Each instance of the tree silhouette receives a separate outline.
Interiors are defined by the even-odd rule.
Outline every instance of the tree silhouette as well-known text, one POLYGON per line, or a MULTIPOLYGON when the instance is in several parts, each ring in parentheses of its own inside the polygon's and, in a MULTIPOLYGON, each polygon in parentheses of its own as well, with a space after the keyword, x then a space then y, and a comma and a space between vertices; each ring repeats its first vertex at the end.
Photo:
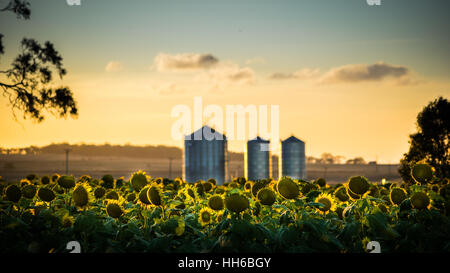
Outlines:
MULTIPOLYGON (((29 117, 35 121, 40 122, 44 120, 44 110, 54 115, 59 115, 59 117, 65 117, 69 115, 74 117, 78 115, 78 109, 71 90, 67 87, 52 87, 53 73, 57 73, 61 79, 67 73, 62 64, 62 58, 58 52, 54 48, 53 44, 48 41, 42 45, 34 39, 24 38, 21 42, 20 53, 13 61, 10 68, 0 72, 2 74, 6 76, 7 82, 0 81, 0 85, 3 90, 3 95, 7 97, 11 105, 14 117, 16 117, 14 110, 18 110, 23 112, 23 119, 29 117)), ((13 12, 20 19, 29 20, 31 13, 29 6, 29 2, 25 0, 11 0, 6 7, 0 9, 3 12, 13 12)), ((4 49, 2 41, 4 36, 0 32, 0 55, 4 54, 4 49)))
POLYGON ((439 98, 429 103, 417 116, 417 133, 410 134, 410 147, 408 152, 404 154, 399 167, 399 172, 405 182, 412 182, 411 171, 412 165, 418 162, 424 162, 429 164, 435 168, 436 172, 436 176, 442 178, 450 176, 450 145, 449 141, 450 135, 450 102, 442 97, 439 98))

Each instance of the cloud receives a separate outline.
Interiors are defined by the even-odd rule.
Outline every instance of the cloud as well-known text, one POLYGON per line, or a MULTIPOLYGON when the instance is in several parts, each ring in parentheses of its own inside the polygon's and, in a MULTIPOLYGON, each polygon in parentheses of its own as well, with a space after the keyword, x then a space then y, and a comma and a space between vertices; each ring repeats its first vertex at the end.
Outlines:
POLYGON ((241 67, 238 65, 231 63, 224 63, 209 71, 208 72, 208 77, 217 83, 229 83, 246 84, 250 84, 254 82, 255 78, 255 73, 252 68, 246 67, 241 67))
POLYGON ((197 70, 207 69, 216 65, 219 61, 216 57, 210 54, 206 54, 186 53, 171 55, 163 53, 160 53, 155 57, 154 62, 158 71, 174 71, 197 70))
POLYGON ((117 72, 123 70, 123 66, 120 62, 116 61, 109 61, 105 68, 106 73, 107 72, 117 72))
POLYGON ((247 65, 258 64, 264 64, 266 62, 264 58, 258 57, 254 57, 256 58, 253 58, 246 60, 245 64, 247 65))
POLYGON ((321 80, 321 83, 325 83, 328 84, 332 83, 336 83, 351 82, 349 83, 368 81, 381 81, 387 78, 391 78, 398 79, 403 78, 408 75, 410 71, 407 67, 403 66, 398 66, 387 64, 382 62, 378 62, 378 63, 370 65, 364 64, 352 64, 334 68, 329 71, 325 74, 321 80))
POLYGON ((312 69, 307 68, 291 73, 281 73, 277 72, 270 75, 269 78, 277 80, 292 79, 311 79, 316 77, 320 74, 320 70, 318 69, 312 69))

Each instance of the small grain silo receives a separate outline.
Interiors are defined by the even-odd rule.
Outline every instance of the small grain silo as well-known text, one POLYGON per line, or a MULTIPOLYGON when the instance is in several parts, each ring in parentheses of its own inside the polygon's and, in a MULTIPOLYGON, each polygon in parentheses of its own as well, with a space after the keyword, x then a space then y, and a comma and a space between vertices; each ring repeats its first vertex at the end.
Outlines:
POLYGON ((218 185, 225 183, 227 171, 227 141, 226 136, 216 131, 208 126, 204 126, 191 134, 186 136, 185 135, 183 158, 183 179, 188 182, 195 182, 199 180, 203 180, 206 181, 211 178, 215 179, 218 185))
POLYGON ((281 141, 280 149, 279 168, 279 178, 284 176, 288 176, 294 179, 306 179, 306 166, 305 147, 305 143, 299 139, 293 136, 281 141))
POLYGON ((248 141, 245 147, 245 175, 246 179, 254 181, 259 180, 270 178, 272 173, 271 166, 272 166, 270 148, 269 150, 270 141, 262 139, 259 136, 254 139, 248 141))

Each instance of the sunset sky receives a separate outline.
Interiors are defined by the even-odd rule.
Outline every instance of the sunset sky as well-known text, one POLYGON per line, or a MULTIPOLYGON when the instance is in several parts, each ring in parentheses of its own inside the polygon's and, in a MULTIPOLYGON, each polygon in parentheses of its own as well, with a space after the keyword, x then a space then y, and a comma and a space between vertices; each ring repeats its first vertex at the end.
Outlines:
MULTIPOLYGON (((18 52, 20 40, 25 37, 52 42, 63 57, 68 74, 54 85, 66 85, 71 88, 78 103, 79 115, 77 119, 57 119, 49 114, 43 124, 21 119, 16 122, 5 98, 0 98, 0 147, 13 147, 49 144, 53 142, 172 145, 182 147, 182 142, 171 139, 171 128, 176 119, 170 116, 173 106, 184 104, 192 108, 194 96, 201 96, 205 105, 280 105, 280 137, 284 139, 292 134, 305 141, 307 155, 318 156, 326 152, 351 158, 358 156, 386 163, 396 163, 408 149, 408 135, 414 132, 416 116, 428 102, 440 96, 450 97, 450 1, 382 0, 382 6, 368 6, 365 0, 291 0, 268 1, 264 0, 179 0, 141 1, 81 0, 81 6, 68 6, 65 0, 32 1, 30 20, 19 20, 11 13, 0 12, 0 33, 4 34, 5 55, 0 56, 0 70, 6 70, 18 52)), ((229 141, 229 150, 243 152, 243 142, 229 141)), ((0 0, 0 9, 7 4, 7 0, 0 0)))

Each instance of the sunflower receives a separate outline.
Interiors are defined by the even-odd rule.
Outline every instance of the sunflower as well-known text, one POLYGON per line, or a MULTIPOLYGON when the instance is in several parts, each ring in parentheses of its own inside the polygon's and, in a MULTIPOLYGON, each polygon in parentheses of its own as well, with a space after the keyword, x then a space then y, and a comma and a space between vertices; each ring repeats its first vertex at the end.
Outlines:
POLYGON ((356 194, 357 195, 362 195, 368 191, 370 187, 370 185, 367 179, 368 178, 366 178, 362 176, 353 176, 355 177, 351 177, 348 182, 348 187, 352 193, 356 194))
POLYGON ((248 192, 251 191, 253 184, 253 182, 251 181, 247 181, 244 185, 244 190, 248 192))
POLYGON ((162 195, 160 186, 157 184, 153 183, 149 188, 147 191, 147 198, 151 203, 152 205, 156 206, 160 206, 162 203, 162 195))
POLYGON ((267 187, 260 189, 257 194, 257 198, 260 202, 262 204, 267 206, 271 206, 276 200, 276 196, 275 192, 271 189, 267 187))
POLYGON ((299 189, 298 185, 290 178, 286 177, 280 180, 277 185, 278 193, 279 191, 280 195, 287 199, 294 199, 298 197, 299 195, 299 189))
POLYGON ((76 207, 83 209, 87 207, 89 203, 90 200, 94 199, 94 197, 92 194, 92 190, 90 186, 85 182, 81 183, 77 183, 72 193, 72 198, 76 207))
POLYGON ((420 192, 415 192, 410 198, 412 206, 417 209, 421 210, 423 209, 430 208, 430 199, 426 193, 420 192))
POLYGON ((341 201, 341 202, 345 202, 349 200, 350 197, 349 196, 347 193, 346 187, 342 186, 338 188, 337 188, 334 193, 335 197, 341 201))
POLYGON ((191 185, 186 185, 182 193, 183 193, 187 200, 191 200, 195 201, 199 199, 199 195, 196 187, 191 185))
POLYGON ((244 211, 249 208, 249 202, 248 198, 238 193, 233 193, 225 198, 225 205, 227 209, 233 212, 238 213, 244 211))
POLYGON ((428 183, 432 180, 434 171, 432 167, 430 165, 426 164, 417 164, 412 167, 411 171, 411 175, 416 182, 423 184, 428 183))
POLYGON ((15 185, 10 185, 6 188, 5 193, 5 194, 8 200, 13 202, 15 203, 19 201, 22 195, 22 193, 19 187, 15 185))
POLYGON ((199 221, 202 226, 210 224, 212 220, 213 214, 213 210, 210 209, 206 207, 202 209, 201 209, 199 213, 199 221))
POLYGON ((325 213, 329 211, 334 211, 336 207, 336 206, 331 195, 323 193, 319 195, 315 200, 316 203, 320 203, 324 205, 323 207, 319 207, 318 210, 325 213))
POLYGON ((119 200, 119 195, 116 191, 112 190, 110 190, 107 194, 106 192, 105 199, 108 199, 119 200))
POLYGON ((137 204, 138 204, 142 207, 147 209, 151 207, 151 203, 147 196, 147 192, 149 188, 149 186, 147 186, 142 189, 141 190, 138 195, 138 199, 137 204))
POLYGON ((96 199, 99 199, 103 197, 106 193, 106 192, 105 188, 101 187, 97 187, 94 191, 94 195, 96 199))
POLYGON ((109 199, 106 206, 106 211, 108 215, 109 216, 113 218, 118 218, 124 214, 124 210, 122 207, 121 203, 118 201, 113 199, 109 199))
POLYGON ((30 199, 34 198, 35 195, 37 191, 36 186, 32 185, 27 185, 22 188, 22 193, 24 197, 30 199))
POLYGON ((391 189, 390 194, 390 200, 393 205, 398 205, 407 198, 407 194, 405 190, 402 188, 395 187, 391 189))
POLYGON ((50 182, 50 177, 47 175, 43 176, 42 176, 40 180, 41 184, 44 185, 49 184, 50 182))
POLYGON ((69 189, 75 187, 76 183, 74 177, 65 175, 64 175, 60 177, 59 177, 57 181, 58 185, 63 188, 65 189, 69 189))
POLYGON ((50 188, 44 187, 40 187, 37 193, 37 194, 39 198, 43 201, 48 202, 50 202, 55 199, 56 196, 54 192, 50 188))
POLYGON ((218 211, 223 209, 224 207, 224 203, 223 199, 220 195, 214 194, 216 195, 211 196, 208 201, 208 206, 212 209, 218 211))
POLYGON ((136 192, 140 192, 149 182, 149 181, 151 178, 150 176, 146 175, 146 173, 142 171, 138 171, 138 172, 133 173, 130 180, 131 185, 136 192))

